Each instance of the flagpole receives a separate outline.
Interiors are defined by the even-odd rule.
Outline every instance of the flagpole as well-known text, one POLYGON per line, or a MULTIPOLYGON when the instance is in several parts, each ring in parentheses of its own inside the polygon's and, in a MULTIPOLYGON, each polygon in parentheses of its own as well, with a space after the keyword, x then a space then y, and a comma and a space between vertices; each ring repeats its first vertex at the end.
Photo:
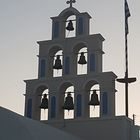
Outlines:
POLYGON ((118 82, 126 84, 125 85, 125 113, 128 118, 129 113, 128 110, 128 84, 136 81, 136 78, 135 77, 129 78, 128 73, 128 44, 127 40, 128 28, 128 17, 130 17, 130 13, 128 5, 126 0, 124 0, 124 4, 125 18, 125 69, 126 67, 125 72, 125 77, 123 78, 117 79, 118 82))
MULTIPOLYGON (((126 78, 125 83, 125 108, 127 118, 128 116, 128 50, 127 37, 126 31, 125 32, 125 61, 126 65, 125 63, 126 67, 125 74, 125 80, 126 78)), ((126 27, 125 29, 126 30, 126 27)))

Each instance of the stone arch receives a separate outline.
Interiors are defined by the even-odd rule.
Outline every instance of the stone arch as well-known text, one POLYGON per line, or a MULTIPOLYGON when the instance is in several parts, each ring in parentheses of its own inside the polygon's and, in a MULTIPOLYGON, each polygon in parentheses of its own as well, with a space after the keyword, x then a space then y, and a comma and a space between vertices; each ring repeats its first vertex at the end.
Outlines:
POLYGON ((71 8, 67 8, 60 13, 59 16, 60 17, 64 17, 62 18, 67 19, 69 16, 74 15, 80 14, 80 12, 76 9, 72 7, 71 8))
POLYGON ((100 115, 100 105, 96 106, 90 105, 89 104, 91 100, 91 95, 93 98, 92 94, 95 92, 92 90, 97 90, 96 93, 98 95, 98 99, 99 103, 101 99, 100 88, 100 84, 98 80, 92 79, 88 81, 85 83, 85 91, 86 95, 85 95, 87 100, 86 101, 86 108, 90 111, 88 113, 90 114, 87 116, 92 117, 99 117, 100 115))
POLYGON ((59 85, 59 92, 60 94, 64 93, 67 88, 71 86, 74 86, 72 82, 71 81, 68 81, 66 82, 61 83, 60 87, 59 85))
POLYGON ((77 42, 76 45, 75 43, 72 49, 73 55, 74 53, 74 58, 73 58, 75 62, 76 66, 76 72, 78 75, 83 74, 87 74, 88 66, 88 46, 86 42, 80 41, 81 42, 77 42), (87 64, 82 65, 78 64, 78 59, 79 61, 82 52, 84 52, 84 56, 87 62, 87 64))
POLYGON ((86 104, 88 104, 90 93, 91 87, 97 84, 99 84, 100 85, 98 81, 99 80, 95 80, 91 79, 87 81, 86 81, 83 86, 84 87, 84 91, 86 94, 88 100, 86 104))
MULTIPOLYGON (((48 85, 44 84, 41 84, 37 86, 35 90, 34 99, 35 108, 38 118, 41 119, 41 107, 40 109, 41 101, 43 96, 43 92, 48 89, 49 92, 49 90, 48 85)), ((48 95, 47 98, 49 98, 48 95)))
POLYGON ((54 44, 56 45, 50 46, 49 52, 48 50, 49 54, 49 56, 53 56, 52 57, 59 51, 62 50, 63 52, 63 46, 59 44, 54 44))
POLYGON ((97 79, 93 80, 95 79, 91 79, 87 81, 86 81, 84 85, 85 89, 84 87, 85 91, 89 91, 91 87, 97 84, 101 85, 100 84, 99 81, 97 79))
POLYGON ((88 46, 87 42, 85 42, 79 41, 81 42, 77 42, 77 43, 73 45, 72 52, 74 53, 78 53, 80 49, 85 48, 83 47, 87 47, 88 50, 88 46))
POLYGON ((72 115, 69 117, 66 117, 66 111, 68 111, 63 109, 65 98, 66 97, 68 93, 66 93, 66 91, 69 87, 73 87, 72 95, 73 99, 74 102, 74 86, 72 82, 68 81, 66 82, 65 82, 60 85, 59 92, 59 100, 58 98, 59 102, 59 107, 61 108, 59 108, 61 116, 61 117, 66 119, 67 118, 67 119, 72 118, 74 118, 74 110, 72 110, 72 115))
POLYGON ((49 61, 50 65, 49 63, 50 67, 50 70, 52 74, 53 77, 57 77, 62 76, 62 69, 60 70, 60 74, 57 73, 56 70, 53 69, 53 66, 57 57, 56 58, 56 53, 58 55, 59 54, 60 56, 61 63, 63 63, 63 46, 59 45, 60 44, 56 44, 52 46, 50 46, 49 53, 49 61), (58 53, 60 50, 61 52, 61 54, 58 53))
POLYGON ((77 20, 76 20, 78 15, 81 13, 76 9, 72 7, 71 8, 67 8, 60 13, 58 17, 59 18, 63 19, 61 21, 61 25, 63 25, 63 28, 62 26, 64 33, 64 37, 66 38, 75 37, 77 33, 76 28, 77 30, 77 20), (66 29, 66 26, 68 26, 67 22, 71 21, 70 20, 72 21, 74 29, 70 31, 66 29))
POLYGON ((46 89, 49 89, 48 86, 49 85, 41 84, 37 86, 35 90, 35 95, 39 95, 38 96, 46 89))

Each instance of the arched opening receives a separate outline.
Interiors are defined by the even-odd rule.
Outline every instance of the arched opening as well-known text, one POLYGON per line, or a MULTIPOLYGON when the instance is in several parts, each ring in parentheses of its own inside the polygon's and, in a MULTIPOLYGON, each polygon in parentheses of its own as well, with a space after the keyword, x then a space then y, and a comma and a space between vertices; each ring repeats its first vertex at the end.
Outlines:
POLYGON ((48 120, 48 109, 49 103, 48 105, 49 99, 49 90, 47 86, 43 85, 41 86, 39 86, 36 91, 36 92, 35 96, 36 94, 35 100, 36 98, 35 102, 36 110, 37 114, 36 115, 38 116, 35 116, 41 120, 48 120))
POLYGON ((65 35, 66 38, 75 37, 76 35, 76 16, 74 15, 69 16, 66 20, 66 24, 65 35))
POLYGON ((95 84, 97 85, 93 85, 90 89, 89 102, 89 115, 91 118, 94 117, 100 117, 100 105, 99 107, 100 103, 100 98, 99 100, 100 95, 99 84, 95 84))
POLYGON ((62 76, 63 64, 63 59, 62 50, 60 50, 56 52, 53 59, 53 77, 58 77, 62 76))
POLYGON ((85 87, 86 96, 85 94, 86 102, 86 106, 87 104, 86 109, 88 110, 87 112, 90 118, 96 117, 100 117, 100 86, 98 82, 94 80, 92 80, 88 82, 87 83, 85 87))
POLYGON ((80 42, 78 43, 74 46, 73 47, 73 51, 74 55, 73 56, 73 61, 75 62, 73 62, 75 66, 74 69, 74 73, 78 75, 85 74, 87 74, 87 70, 88 58, 88 48, 86 43, 84 42, 80 42), (81 61, 80 59, 81 57, 81 61))
POLYGON ((77 57, 77 74, 79 75, 83 74, 87 74, 87 49, 88 48, 84 47, 83 48, 79 50, 77 57))
POLYGON ((72 83, 70 82, 66 82, 64 83, 60 86, 59 93, 60 93, 59 98, 59 105, 58 105, 59 107, 61 119, 73 119, 74 117, 74 87, 72 83))
POLYGON ((40 120, 48 120, 48 106, 49 96, 49 92, 47 88, 46 90, 44 90, 41 96, 41 102, 40 106, 41 110, 40 116, 40 120))
POLYGON ((69 86, 65 91, 64 100, 64 107, 63 105, 64 113, 64 119, 73 119, 74 117, 74 87, 73 86, 69 86))

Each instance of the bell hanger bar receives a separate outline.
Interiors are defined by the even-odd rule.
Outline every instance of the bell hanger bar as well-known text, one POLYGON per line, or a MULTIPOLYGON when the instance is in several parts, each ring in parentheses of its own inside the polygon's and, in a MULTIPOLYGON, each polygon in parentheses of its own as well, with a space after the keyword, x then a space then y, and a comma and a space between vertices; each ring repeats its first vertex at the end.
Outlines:
POLYGON ((89 52, 80 52, 75 54, 79 54, 84 53, 84 54, 89 52))
MULTIPOLYGON (((60 57, 64 55, 63 54, 59 54, 57 55, 51 55, 51 57, 57 57, 59 55, 60 57)), ((75 54, 81 54, 83 52, 85 55, 85 53, 89 53, 86 51, 82 51, 82 52, 74 53, 75 54)), ((68 53, 66 54, 70 54, 72 53, 68 53)), ((82 46, 85 47, 87 46, 82 46)))
POLYGON ((55 55, 51 57, 63 56, 64 55, 55 55))
MULTIPOLYGON (((76 92, 74 91, 70 91, 66 92, 60 92, 63 93, 67 94, 72 93, 72 94, 76 92)), ((100 91, 100 89, 92 89, 94 90, 90 90, 87 92, 94 91, 100 91)), ((48 96, 50 95, 50 92, 46 93, 48 94, 44 93, 48 96)), ((37 95, 39 96, 43 96, 45 94, 40 94, 42 95, 37 95)), ((26 95, 24 94, 23 94, 24 96, 26 95)), ((51 93, 53 93, 52 91, 51 93)), ((76 89, 76 91, 77 91, 77 90, 76 89)))
POLYGON ((92 91, 101 91, 98 89, 92 89, 94 90, 89 90, 92 91))
POLYGON ((68 92, 65 92, 65 94, 70 94, 75 92, 70 92, 72 91, 68 92))
POLYGON ((76 19, 69 19, 71 20, 67 20, 64 22, 76 21, 76 19))
MULTIPOLYGON (((69 91, 67 92, 59 92, 62 93, 68 94, 71 93, 76 93, 73 91, 69 91)), ((49 93, 51 92, 46 93, 48 94, 44 93, 48 96, 52 93, 55 93, 53 92, 49 93)), ((45 94, 39 94, 41 95, 37 95, 39 96, 43 96, 45 94)), ((23 95, 25 95, 24 93, 23 95)))
MULTIPOLYGON (((40 94, 42 95, 37 95, 40 96, 44 96, 44 94, 40 94)), ((45 93, 46 97, 47 96, 50 95, 45 93)))

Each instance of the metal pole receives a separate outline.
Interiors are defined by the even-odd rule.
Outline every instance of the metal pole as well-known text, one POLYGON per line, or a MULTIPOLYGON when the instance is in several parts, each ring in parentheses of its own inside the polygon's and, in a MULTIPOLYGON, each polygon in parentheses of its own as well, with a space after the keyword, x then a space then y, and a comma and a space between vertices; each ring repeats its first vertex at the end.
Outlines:
POLYGON ((125 78, 126 79, 125 84, 125 101, 126 111, 125 109, 127 118, 128 116, 128 50, 127 39, 127 35, 125 30, 125 61, 126 65, 125 63, 126 67, 125 78))
POLYGON ((127 43, 128 45, 127 41, 128 27, 128 21, 127 20, 129 19, 127 19, 130 15, 128 6, 126 0, 125 1, 125 68, 126 68, 125 72, 125 76, 126 77, 122 78, 116 80, 121 83, 125 83, 125 113, 128 118, 128 84, 136 81, 136 78, 135 77, 129 78, 128 75, 128 47, 127 43))
POLYGON ((135 119, 136 115, 134 113, 133 115, 133 125, 135 125, 135 119))
MULTIPOLYGON (((128 82, 126 80, 125 85, 125 108, 126 106, 125 112, 127 113, 125 113, 128 118, 128 82)), ((126 73, 126 79, 128 75, 126 73)))

